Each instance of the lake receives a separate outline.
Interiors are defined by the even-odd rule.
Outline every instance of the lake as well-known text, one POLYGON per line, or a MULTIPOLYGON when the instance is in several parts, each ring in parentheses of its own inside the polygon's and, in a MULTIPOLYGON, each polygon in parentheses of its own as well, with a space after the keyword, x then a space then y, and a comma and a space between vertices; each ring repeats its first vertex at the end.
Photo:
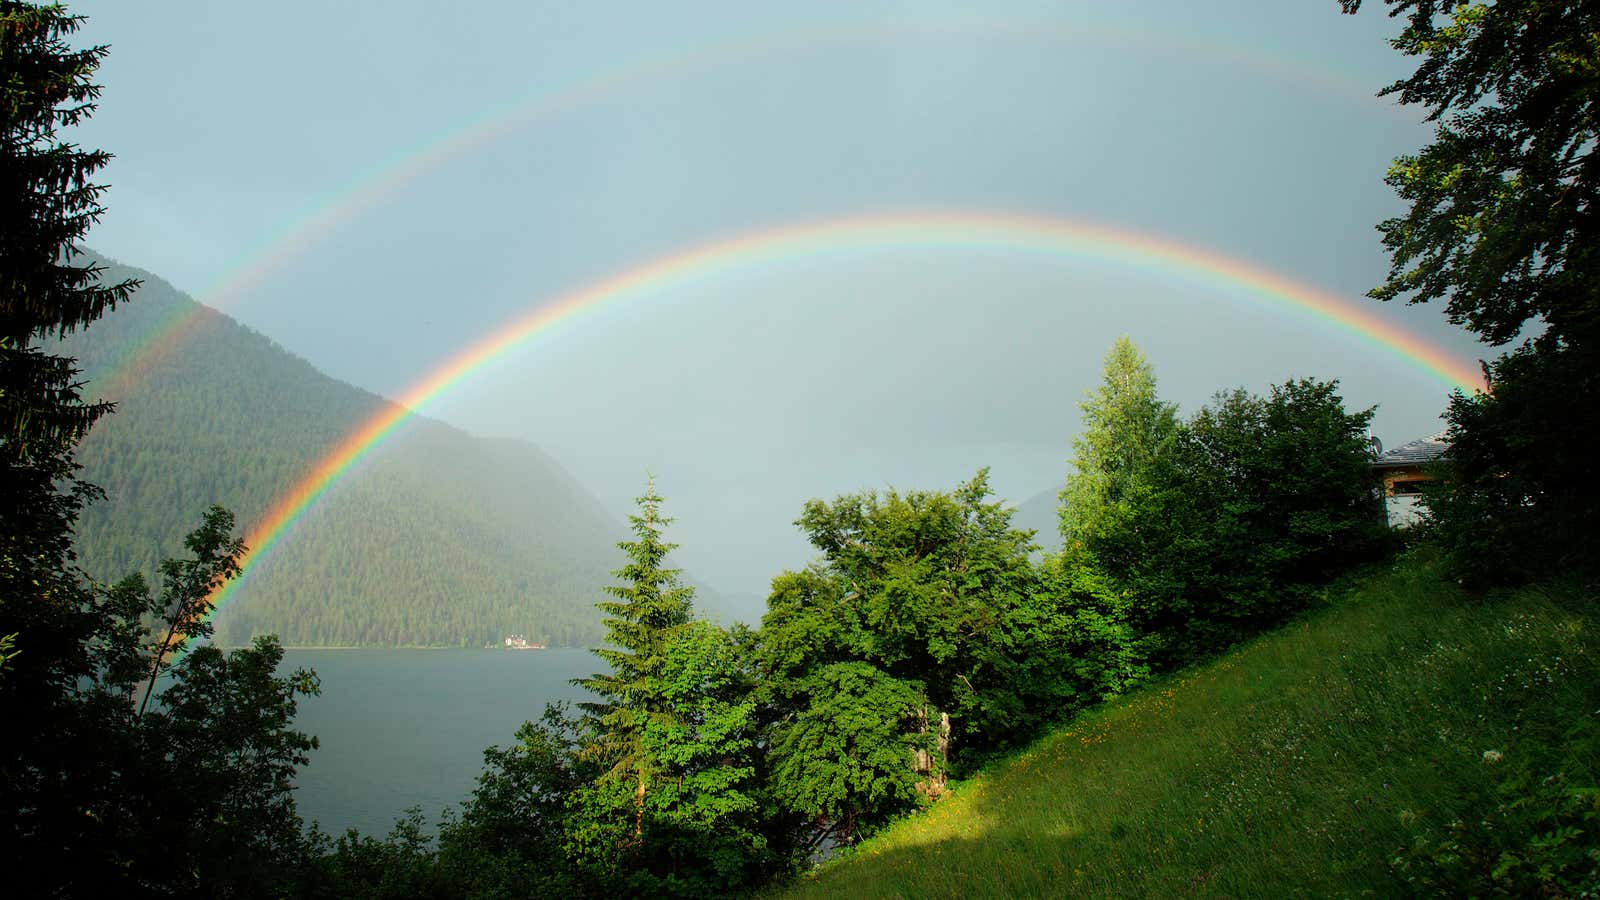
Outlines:
POLYGON ((605 665, 587 650, 559 649, 531 651, 350 649, 346 650, 287 650, 282 669, 313 668, 321 678, 322 696, 301 699, 295 728, 318 737, 320 745, 296 780, 298 809, 307 822, 318 821, 326 832, 337 835, 350 826, 382 837, 405 808, 419 804, 430 824, 436 823, 440 812, 468 797, 482 768, 482 751, 490 745, 510 745, 521 722, 537 719, 549 701, 583 699, 585 693, 567 682, 572 677, 592 674, 605 665))

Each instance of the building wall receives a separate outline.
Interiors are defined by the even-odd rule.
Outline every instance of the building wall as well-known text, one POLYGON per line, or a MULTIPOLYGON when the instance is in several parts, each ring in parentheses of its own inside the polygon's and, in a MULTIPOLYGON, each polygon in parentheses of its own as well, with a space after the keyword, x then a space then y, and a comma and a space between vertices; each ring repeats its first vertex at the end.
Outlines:
POLYGON ((1415 523, 1420 519, 1419 496, 1413 491, 1408 491, 1407 486, 1431 480, 1419 466, 1384 469, 1382 475, 1384 486, 1386 519, 1390 527, 1404 527, 1415 523))

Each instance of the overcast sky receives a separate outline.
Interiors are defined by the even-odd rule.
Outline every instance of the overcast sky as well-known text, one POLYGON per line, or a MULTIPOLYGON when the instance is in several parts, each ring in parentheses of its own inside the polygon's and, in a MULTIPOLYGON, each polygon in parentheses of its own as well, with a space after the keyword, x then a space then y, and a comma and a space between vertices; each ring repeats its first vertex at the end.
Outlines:
MULTIPOLYGON (((1385 43, 1394 25, 1378 10, 1342 17, 1334 0, 1013 4, 779 3, 237 2, 73 3, 90 18, 83 38, 112 45, 100 112, 76 137, 111 151, 109 213, 88 242, 99 251, 157 273, 340 378, 392 396, 504 322, 564 293, 678 250, 775 226, 853 214, 939 208, 1060 216, 1143 232, 1264 267, 1350 300, 1470 361, 1484 352, 1432 307, 1388 307, 1360 298, 1387 270, 1373 224, 1401 209, 1381 177, 1390 159, 1427 139, 1419 114, 1372 95, 1408 67, 1385 43)), ((947 487, 987 464, 1000 494, 1019 502, 1062 481, 1082 393, 1096 384, 1105 350, 1127 332, 1151 358, 1166 397, 1191 412, 1222 387, 1264 388, 1293 376, 1340 377, 1351 406, 1380 405, 1375 429, 1390 445, 1437 431, 1448 386, 1396 355, 1300 311, 1149 266, 962 244, 867 246, 732 265, 626 299, 522 346, 441 397, 427 412, 476 433, 525 437, 543 446, 620 516, 653 469, 678 520, 679 560, 711 585, 756 604, 772 575, 811 556, 791 524, 805 499, 866 487, 947 487)))

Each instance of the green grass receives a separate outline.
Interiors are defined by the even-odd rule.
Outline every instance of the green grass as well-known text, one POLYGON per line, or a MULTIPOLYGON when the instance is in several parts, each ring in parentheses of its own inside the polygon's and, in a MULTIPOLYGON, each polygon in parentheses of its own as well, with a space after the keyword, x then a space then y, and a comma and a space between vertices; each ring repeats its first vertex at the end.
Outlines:
POLYGON ((1129 895, 1260 897, 1383 895, 1440 889, 1404 859, 1417 842, 1442 842, 1450 829, 1493 829, 1485 811, 1505 802, 1507 781, 1531 783, 1560 772, 1574 785, 1596 785, 1600 737, 1600 609, 1576 587, 1532 588, 1480 598, 1465 597, 1424 558, 1411 557, 1373 576, 1311 616, 1088 714, 957 787, 949 797, 788 886, 788 895, 885 897, 1129 895))

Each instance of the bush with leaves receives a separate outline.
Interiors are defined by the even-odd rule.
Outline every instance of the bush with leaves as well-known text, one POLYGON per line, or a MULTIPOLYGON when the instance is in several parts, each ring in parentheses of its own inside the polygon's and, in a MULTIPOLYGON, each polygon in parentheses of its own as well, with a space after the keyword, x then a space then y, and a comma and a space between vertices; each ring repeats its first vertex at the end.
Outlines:
POLYGON ((913 763, 918 752, 926 753, 934 746, 921 714, 928 702, 920 684, 895 678, 865 661, 825 664, 785 683, 779 698, 794 711, 775 732, 772 745, 774 794, 785 806, 818 825, 810 842, 814 846, 826 840, 850 844, 875 832, 894 817, 915 807, 924 776, 913 763))
POLYGON ((353 828, 333 840, 319 832, 313 834, 318 856, 302 869, 302 879, 294 895, 321 900, 344 900, 349 897, 370 900, 443 900, 447 898, 507 896, 492 890, 479 892, 472 889, 480 883, 460 883, 448 877, 427 833, 421 809, 413 806, 399 818, 385 839, 361 834, 353 828))
POLYGON ((1493 796, 1481 799, 1475 815, 1454 820, 1436 832, 1421 836, 1392 862, 1398 873, 1414 888, 1441 896, 1534 896, 1575 897, 1592 896, 1600 887, 1600 787, 1573 783, 1563 772, 1536 779, 1520 772, 1499 783, 1493 796))
POLYGON ((544 894, 571 893, 578 881, 565 857, 570 816, 570 800, 577 789, 600 774, 595 766, 579 758, 578 750, 585 739, 563 705, 551 704, 537 722, 525 722, 516 733, 516 742, 506 748, 492 747, 484 752, 485 768, 470 799, 463 804, 460 815, 443 823, 439 835, 440 865, 462 896, 501 896, 524 891, 544 894))

